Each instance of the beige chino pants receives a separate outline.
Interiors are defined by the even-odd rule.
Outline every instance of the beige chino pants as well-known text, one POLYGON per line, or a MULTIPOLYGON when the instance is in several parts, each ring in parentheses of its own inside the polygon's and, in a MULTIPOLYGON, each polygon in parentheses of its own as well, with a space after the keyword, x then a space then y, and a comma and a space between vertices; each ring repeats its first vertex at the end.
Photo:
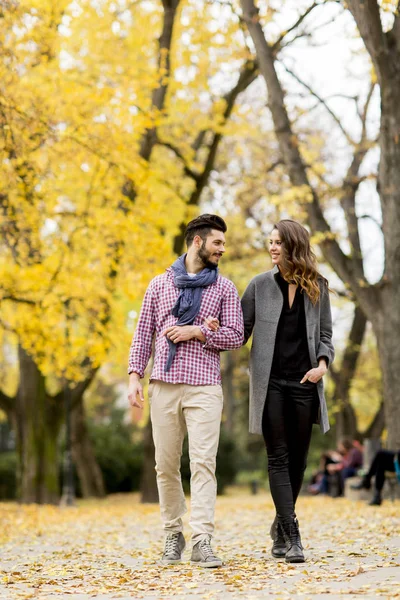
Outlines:
POLYGON ((193 545, 206 536, 214 533, 214 517, 217 487, 215 474, 216 456, 218 448, 223 401, 222 386, 195 386, 184 384, 171 384, 160 381, 150 382, 149 392, 152 425, 155 448, 156 471, 162 521, 165 533, 181 532, 183 528, 182 517, 187 509, 181 480, 180 465, 184 435, 188 432, 191 479, 191 513, 190 524, 192 531, 192 541, 193 545))

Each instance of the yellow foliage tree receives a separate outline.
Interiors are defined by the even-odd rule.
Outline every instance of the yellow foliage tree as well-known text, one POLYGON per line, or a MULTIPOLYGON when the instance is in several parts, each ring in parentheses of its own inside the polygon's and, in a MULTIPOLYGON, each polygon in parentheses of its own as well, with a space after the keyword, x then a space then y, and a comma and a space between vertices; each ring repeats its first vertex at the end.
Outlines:
POLYGON ((1 160, 4 167, 0 176, 0 222, 3 235, 0 247, 1 324, 4 341, 19 346, 19 385, 14 398, 3 391, 0 395, 1 405, 16 423, 21 459, 21 497, 29 501, 53 501, 57 499, 57 436, 62 420, 62 392, 69 389, 83 423, 82 395, 110 351, 128 341, 125 332, 126 302, 140 297, 149 279, 172 261, 181 223, 191 215, 207 182, 219 144, 239 93, 254 79, 255 70, 238 38, 239 23, 228 14, 222 26, 214 6, 204 3, 205 15, 200 15, 196 1, 181 3, 177 0, 150 3, 110 2, 34 0, 11 3, 0 15, 0 39, 4 50, 0 67, 1 160), (215 76, 222 67, 227 81, 221 86, 215 76))

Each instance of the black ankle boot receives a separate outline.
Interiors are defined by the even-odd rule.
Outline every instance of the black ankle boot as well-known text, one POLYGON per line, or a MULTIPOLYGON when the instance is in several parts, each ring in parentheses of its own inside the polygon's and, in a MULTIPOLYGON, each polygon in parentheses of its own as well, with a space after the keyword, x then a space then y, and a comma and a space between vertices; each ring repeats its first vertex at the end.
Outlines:
POLYGON ((376 491, 370 503, 368 504, 371 506, 379 506, 382 504, 382 500, 381 493, 378 491, 376 491))
POLYGON ((277 516, 276 516, 272 524, 270 531, 270 535, 273 541, 272 550, 271 548, 271 553, 274 558, 285 558, 287 550, 286 545, 285 539, 281 528, 279 524, 277 516))
POLYGON ((279 523, 282 529, 286 544, 286 551, 285 560, 289 563, 300 563, 305 562, 297 518, 293 516, 285 519, 279 519, 279 523))

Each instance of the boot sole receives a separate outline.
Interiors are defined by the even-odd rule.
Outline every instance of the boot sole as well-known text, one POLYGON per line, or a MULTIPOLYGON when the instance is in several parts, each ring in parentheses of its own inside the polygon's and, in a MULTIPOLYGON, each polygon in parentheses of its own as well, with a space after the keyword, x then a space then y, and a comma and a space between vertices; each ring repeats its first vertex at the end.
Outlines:
POLYGON ((304 557, 296 557, 298 558, 293 558, 287 559, 287 558, 285 559, 287 563, 302 563, 306 562, 304 557))
POLYGON ((190 561, 192 565, 196 565, 203 568, 215 568, 222 567, 223 563, 222 561, 216 561, 204 563, 205 562, 194 561, 192 560, 190 561))
POLYGON ((272 549, 271 553, 272 557, 277 558, 285 558, 286 554, 286 551, 280 552, 274 552, 272 549))

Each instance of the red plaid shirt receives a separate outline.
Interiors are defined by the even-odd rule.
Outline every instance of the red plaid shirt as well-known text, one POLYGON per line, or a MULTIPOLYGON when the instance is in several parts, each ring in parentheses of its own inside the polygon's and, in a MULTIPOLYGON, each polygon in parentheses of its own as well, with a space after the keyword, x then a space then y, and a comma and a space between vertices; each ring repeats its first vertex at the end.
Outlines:
POLYGON ((151 378, 174 384, 181 383, 193 385, 221 385, 220 358, 220 351, 238 348, 243 344, 243 316, 239 297, 235 286, 231 281, 219 275, 214 283, 203 290, 200 310, 194 321, 193 325, 200 327, 206 339, 205 343, 195 339, 179 343, 170 371, 164 372, 169 350, 167 339, 163 334, 166 328, 174 326, 178 320, 170 313, 179 295, 179 289, 175 287, 173 269, 169 268, 165 273, 154 278, 150 283, 145 295, 136 329, 130 349, 128 373, 137 372, 142 378, 153 349, 152 341, 155 333, 155 345, 154 362, 151 378), (219 318, 220 326, 219 331, 213 332, 204 326, 204 320, 209 316, 219 318))

